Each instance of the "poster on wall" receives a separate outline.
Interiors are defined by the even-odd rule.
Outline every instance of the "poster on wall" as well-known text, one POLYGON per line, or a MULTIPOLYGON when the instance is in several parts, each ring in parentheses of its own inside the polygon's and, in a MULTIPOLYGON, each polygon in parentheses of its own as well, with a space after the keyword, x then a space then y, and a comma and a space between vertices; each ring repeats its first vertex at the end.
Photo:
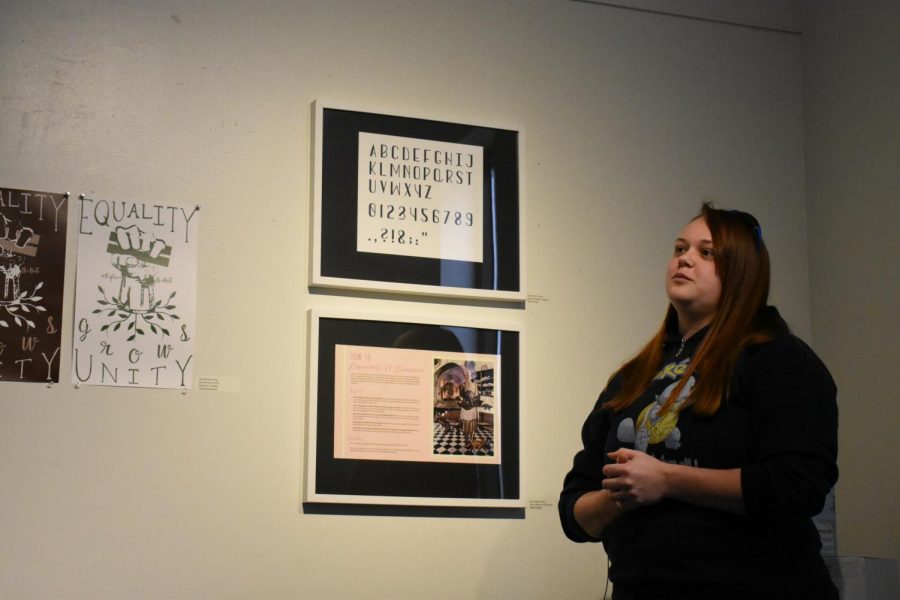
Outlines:
POLYGON ((501 432, 492 427, 500 412, 499 383, 500 366, 495 355, 454 353, 442 351, 343 345, 335 346, 334 457, 340 459, 500 464, 501 432))
POLYGON ((0 382, 59 382, 60 347, 67 230, 68 194, 0 188, 0 314, 0 382))
POLYGON ((520 201, 519 153, 521 133, 516 130, 350 110, 317 102, 314 106, 314 184, 311 286, 505 300, 525 299, 522 232, 523 211, 520 201))
POLYGON ((310 340, 309 417, 307 421, 307 467, 304 502, 386 505, 480 507, 523 507, 521 486, 519 361, 522 343, 521 331, 513 325, 465 323, 450 324, 426 319, 412 320, 331 310, 310 310, 310 340))
POLYGON ((118 200, 113 201, 81 196, 78 241, 72 377, 75 384, 133 387, 191 389, 193 379, 197 284, 196 280, 199 219, 200 206, 118 200))

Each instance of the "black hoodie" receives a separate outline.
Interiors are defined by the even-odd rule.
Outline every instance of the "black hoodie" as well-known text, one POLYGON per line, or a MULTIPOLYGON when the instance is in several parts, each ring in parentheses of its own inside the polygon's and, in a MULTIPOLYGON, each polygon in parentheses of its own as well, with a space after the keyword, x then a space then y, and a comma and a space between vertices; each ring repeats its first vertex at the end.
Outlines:
POLYGON ((769 307, 764 315, 780 332, 769 342, 749 347, 741 353, 731 379, 728 398, 712 417, 697 416, 690 408, 659 417, 655 409, 665 401, 706 333, 705 329, 685 341, 671 330, 664 345, 664 358, 657 378, 639 400, 618 414, 602 407, 619 391, 618 377, 614 377, 601 395, 582 428, 583 449, 576 454, 571 471, 566 475, 558 506, 564 533, 575 542, 602 541, 611 562, 609 577, 622 597, 699 597, 838 598, 820 554, 820 540, 811 518, 821 510, 827 493, 837 480, 837 422, 836 387, 827 369, 810 348, 792 334, 774 308, 769 307), (605 528, 600 541, 591 537, 574 521, 574 502, 585 492, 602 489, 602 465, 611 462, 606 454, 623 447, 644 451, 660 460, 696 467, 720 469, 741 468, 741 483, 746 515, 733 514, 669 499, 623 513, 605 528))

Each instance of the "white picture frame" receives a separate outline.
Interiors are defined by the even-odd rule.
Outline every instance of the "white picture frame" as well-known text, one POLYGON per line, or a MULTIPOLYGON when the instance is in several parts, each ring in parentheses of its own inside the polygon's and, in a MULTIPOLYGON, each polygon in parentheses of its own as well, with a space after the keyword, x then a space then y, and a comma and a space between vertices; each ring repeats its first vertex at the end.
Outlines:
POLYGON ((524 211, 521 170, 522 129, 446 122, 420 116, 403 116, 317 101, 312 106, 312 174, 310 287, 518 302, 525 302, 524 211), (398 151, 392 156, 368 156, 362 139, 378 141, 398 151), (447 156, 457 164, 437 169, 447 156), (360 173, 368 177, 368 188, 360 173))
MULTIPOLYGON (((525 340, 522 330, 517 324, 466 320, 447 322, 437 319, 357 312, 337 309, 312 309, 308 312, 309 326, 305 467, 303 504, 389 505, 413 507, 467 507, 521 509, 525 507, 522 456, 522 405, 520 375, 525 340), (449 461, 438 456, 448 442, 459 438, 458 432, 445 430, 436 415, 446 406, 436 400, 431 388, 419 401, 419 410, 436 416, 429 424, 435 455, 434 460, 349 459, 336 457, 336 406, 346 400, 335 396, 339 345, 370 346, 376 352, 382 349, 405 349, 418 358, 418 353, 429 352, 436 357, 457 356, 459 352, 474 355, 495 355, 498 369, 502 367, 501 389, 488 393, 500 399, 502 410, 488 423, 480 413, 474 435, 503 446, 496 451, 501 460, 485 460, 487 453, 483 447, 464 449, 457 443, 460 455, 449 461), (477 486, 468 485, 477 480, 477 486)), ((435 373, 425 373, 423 377, 431 378, 435 373)))

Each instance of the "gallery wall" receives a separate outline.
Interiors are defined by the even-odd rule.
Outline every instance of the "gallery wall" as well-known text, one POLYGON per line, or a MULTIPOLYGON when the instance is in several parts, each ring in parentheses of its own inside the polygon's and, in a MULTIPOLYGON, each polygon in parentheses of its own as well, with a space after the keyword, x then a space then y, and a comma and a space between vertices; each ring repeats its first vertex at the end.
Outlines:
MULTIPOLYGON (((746 27, 579 2, 542 0, 493 2, 387 1, 272 2, 0 1, 0 132, 0 186, 86 194, 100 199, 201 204, 195 376, 218 378, 219 391, 127 389, 71 385, 72 305, 65 310, 61 382, 51 386, 0 381, 0 597, 104 598, 599 597, 606 578, 602 548, 570 544, 559 531, 554 503, 578 441, 580 424, 610 372, 655 330, 665 306, 661 277, 674 235, 707 198, 757 214, 774 260, 773 300, 800 336, 812 337, 804 169, 800 36, 786 28, 746 27), (524 519, 309 514, 301 508, 307 372, 307 310, 338 308, 383 314, 516 323, 525 333, 522 372, 524 519), (520 129, 528 302, 500 304, 309 290, 311 103, 320 98, 380 111, 520 129)), ((67 297, 74 295, 76 230, 71 228, 67 264, 67 297)), ((72 201, 69 219, 78 222, 77 202, 72 201)))
POLYGON ((900 315, 898 311, 900 246, 897 224, 900 219, 900 135, 900 116, 895 108, 900 104, 900 65, 886 58, 900 53, 900 42, 894 24, 900 21, 900 4, 889 0, 868 0, 850 3, 831 0, 827 2, 806 2, 803 7, 804 51, 804 118, 807 195, 809 205, 811 304, 815 347, 830 366, 839 387, 841 473, 836 497, 839 554, 900 559, 900 521, 892 517, 900 490, 900 472, 884 466, 883 458, 900 454, 900 444, 893 433, 900 418, 900 406, 892 400, 900 383, 896 362, 900 352, 900 315))

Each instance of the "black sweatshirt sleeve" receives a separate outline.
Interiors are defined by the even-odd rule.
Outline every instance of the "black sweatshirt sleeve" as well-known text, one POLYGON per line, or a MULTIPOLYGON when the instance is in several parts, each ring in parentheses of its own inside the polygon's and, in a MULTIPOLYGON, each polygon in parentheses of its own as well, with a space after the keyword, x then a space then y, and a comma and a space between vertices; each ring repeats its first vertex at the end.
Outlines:
POLYGON ((749 463, 742 468, 741 481, 746 512, 749 517, 782 517, 813 516, 821 511, 826 495, 837 479, 837 418, 836 387, 826 367, 806 344, 794 336, 787 335, 747 351, 736 369, 735 383, 746 393, 745 401, 751 415, 754 439, 749 463))
POLYGON ((594 408, 583 425, 581 435, 583 447, 574 457, 572 468, 565 477, 563 489, 560 495, 558 506, 563 531, 568 538, 576 542, 596 542, 601 541, 586 533, 575 520, 573 511, 575 503, 584 493, 602 489, 603 476, 602 471, 605 459, 604 447, 610 425, 611 412, 601 409, 602 404, 613 397, 616 391, 611 384, 600 396, 594 408))

